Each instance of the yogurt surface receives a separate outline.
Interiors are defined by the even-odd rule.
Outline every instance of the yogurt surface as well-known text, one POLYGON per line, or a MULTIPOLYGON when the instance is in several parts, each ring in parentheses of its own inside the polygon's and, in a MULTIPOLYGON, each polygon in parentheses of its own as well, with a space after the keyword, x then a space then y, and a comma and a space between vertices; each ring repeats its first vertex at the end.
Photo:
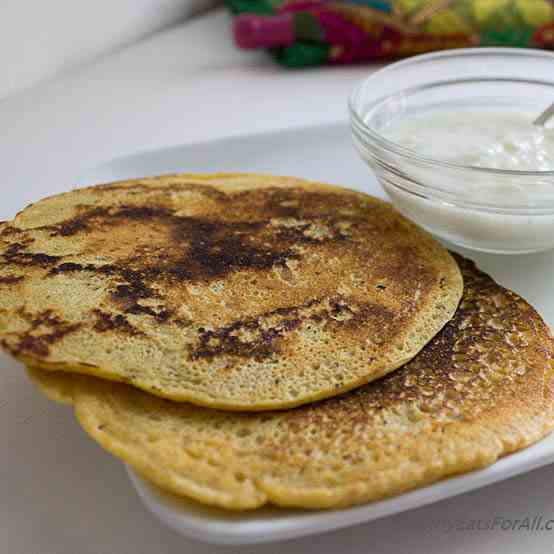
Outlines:
POLYGON ((385 138, 428 158, 470 166, 485 168, 526 171, 554 171, 554 130, 551 126, 541 127, 533 125, 533 120, 539 115, 540 107, 536 112, 525 111, 520 108, 511 109, 507 107, 492 108, 468 107, 452 107, 431 109, 398 117, 392 120, 380 131, 385 138))

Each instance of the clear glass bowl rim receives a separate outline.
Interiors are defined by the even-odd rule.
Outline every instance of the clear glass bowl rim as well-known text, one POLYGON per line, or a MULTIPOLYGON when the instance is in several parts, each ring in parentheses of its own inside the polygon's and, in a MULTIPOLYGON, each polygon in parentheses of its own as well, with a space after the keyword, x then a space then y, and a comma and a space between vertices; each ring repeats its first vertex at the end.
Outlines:
MULTIPOLYGON (((456 59, 496 55, 499 56, 550 59, 554 64, 554 53, 537 49, 517 48, 499 48, 481 47, 479 48, 455 49, 414 56, 407 59, 389 65, 373 73, 358 84, 353 91, 348 100, 348 108, 352 124, 363 137, 371 139, 383 149, 410 162, 415 162, 419 164, 469 172, 475 172, 479 174, 523 178, 529 177, 554 178, 554 171, 527 171, 486 168, 454 163, 423 156, 414 151, 387 139, 368 126, 360 115, 357 106, 361 92, 367 84, 381 77, 389 72, 408 65, 412 66, 438 59, 456 59)), ((373 108, 388 99, 407 92, 415 93, 431 88, 443 86, 454 83, 459 84, 467 83, 505 81, 552 86, 554 103, 554 81, 512 78, 478 77, 446 80, 432 80, 424 84, 400 90, 394 93, 378 97, 363 108, 373 108)))

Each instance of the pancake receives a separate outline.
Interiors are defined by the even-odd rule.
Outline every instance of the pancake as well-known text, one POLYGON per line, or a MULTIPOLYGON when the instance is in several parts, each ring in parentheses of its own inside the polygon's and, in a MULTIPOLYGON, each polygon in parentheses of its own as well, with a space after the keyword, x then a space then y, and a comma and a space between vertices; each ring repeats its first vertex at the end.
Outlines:
POLYGON ((0 227, 0 344, 22 362, 45 369, 77 372, 134 385, 157 396, 217 408, 248 411, 290 407, 341 393, 387 374, 411 359, 451 318, 462 294, 463 282, 455 261, 434 239, 398 214, 389 204, 357 192, 296 179, 245 175, 192 176, 181 175, 116 183, 83 189, 42 200, 0 227))
POLYGON ((73 397, 74 383, 79 379, 89 379, 92 383, 96 378, 90 378, 76 374, 72 374, 60 372, 53 372, 35 368, 28 366, 26 370, 27 375, 32 383, 49 399, 63 405, 73 405, 73 397))
MULTIPOLYGON (((73 376, 73 398, 76 415, 84 429, 108 451, 133 466, 138 472, 164 489, 206 503, 237 510, 253 509, 267 503, 307 508, 336 508, 384 498, 494 463, 498 458, 537 441, 551 431, 554 421, 554 344, 549 330, 536 311, 517 295, 501 287, 467 261, 460 260, 466 285, 463 300, 453 320, 405 367, 381 379, 342 396, 287 411, 246 414, 209 410, 156 398, 131 387, 96 379, 73 376)), ((67 381, 71 375, 39 371, 41 386, 48 391, 67 381)))

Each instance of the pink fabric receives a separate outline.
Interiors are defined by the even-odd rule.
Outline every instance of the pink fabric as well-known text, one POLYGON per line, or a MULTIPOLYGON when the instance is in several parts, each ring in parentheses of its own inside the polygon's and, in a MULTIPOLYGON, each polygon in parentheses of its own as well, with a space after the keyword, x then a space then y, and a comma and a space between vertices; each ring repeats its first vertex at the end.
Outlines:
POLYGON ((239 15, 234 21, 234 35, 238 46, 247 49, 252 49, 261 47, 284 46, 291 45, 294 41, 294 22, 292 13, 284 13, 274 16, 265 16, 246 14, 239 15))

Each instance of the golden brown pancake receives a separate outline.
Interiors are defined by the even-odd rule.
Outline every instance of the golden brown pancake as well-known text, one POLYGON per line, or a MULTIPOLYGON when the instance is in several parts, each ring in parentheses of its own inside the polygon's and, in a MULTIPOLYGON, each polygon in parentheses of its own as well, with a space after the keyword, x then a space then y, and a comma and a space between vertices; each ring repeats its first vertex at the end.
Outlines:
POLYGON ((62 372, 56 372, 39 369, 28 366, 26 370, 27 375, 32 383, 37 386, 44 395, 49 399, 63 405, 73 405, 73 399, 74 383, 79 379, 94 381, 95 378, 62 372))
MULTIPOLYGON (((498 285, 469 262, 460 260, 466 285, 463 300, 453 320, 406 366, 379 380, 344 395, 284 412, 243 414, 211 410, 162 400, 127 386, 96 379, 75 376, 73 395, 76 414, 83 428, 107 450, 133 466, 139 473, 171 492, 230 509, 252 509, 268 503, 309 508, 342 507, 391 496, 454 475, 490 465, 500 457, 520 449, 540 439, 552 429, 554 421, 554 345, 549 330, 535 310, 515 294, 498 285)), ((38 371, 42 388, 51 389, 73 376, 67 374, 38 371)))
POLYGON ((232 410, 261 410, 290 407, 343 392, 384 375, 411 359, 442 327, 454 312, 464 287, 456 262, 434 239, 398 214, 389 204, 357 192, 296 179, 250 175, 179 175, 117 183, 82 189, 43 200, 27 208, 0 228, 0 339, 2 346, 23 362, 46 369, 71 371, 128 383, 161 397, 232 410))

